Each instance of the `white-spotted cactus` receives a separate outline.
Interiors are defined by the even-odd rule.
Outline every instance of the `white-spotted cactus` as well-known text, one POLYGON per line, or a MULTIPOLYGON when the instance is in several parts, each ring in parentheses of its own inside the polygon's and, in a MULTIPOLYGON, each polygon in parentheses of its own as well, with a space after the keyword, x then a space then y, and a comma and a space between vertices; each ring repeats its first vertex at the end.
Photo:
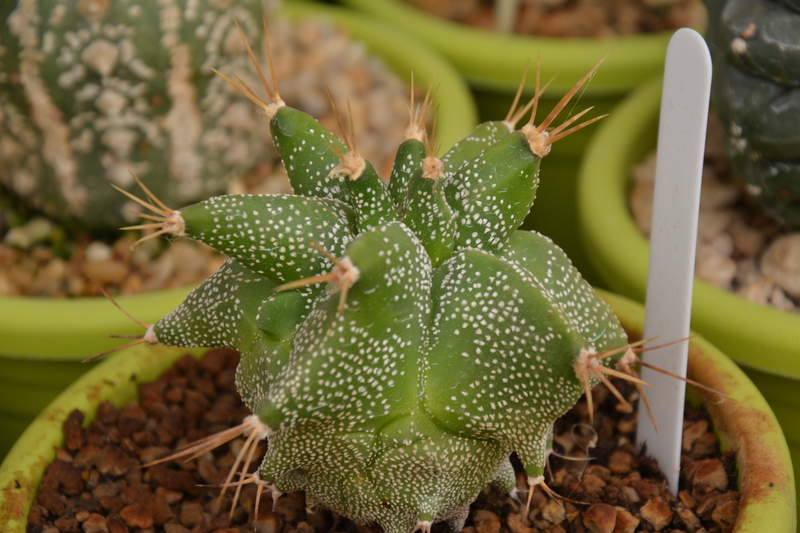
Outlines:
POLYGON ((707 40, 714 63, 712 91, 716 112, 724 129, 727 152, 736 174, 752 197, 776 220, 794 230, 800 229, 800 95, 800 0, 705 0, 709 12, 707 40))
POLYGON ((147 216, 155 230, 198 239, 230 256, 219 271, 191 293, 180 307, 148 329, 142 341, 184 346, 227 346, 242 353, 236 381, 243 398, 254 414, 234 429, 177 454, 198 453, 240 434, 249 435, 239 460, 250 463, 257 439, 268 439, 268 452, 256 473, 241 480, 271 487, 273 494, 304 489, 309 505, 329 508, 363 524, 378 523, 386 533, 404 533, 446 520, 459 531, 470 504, 488 482, 515 493, 515 475, 508 456, 517 452, 532 488, 541 485, 555 420, 606 374, 621 374, 611 368, 622 357, 627 341, 617 319, 551 240, 537 233, 517 230, 535 200, 540 163, 554 141, 592 121, 568 129, 577 116, 549 132, 548 126, 594 69, 566 96, 559 107, 538 126, 531 120, 519 130, 514 129, 527 107, 502 121, 484 123, 438 160, 422 126, 426 108, 414 114, 387 185, 359 155, 351 139, 342 142, 307 115, 287 106, 263 77, 270 98, 262 100, 249 87, 230 81, 263 109, 296 195, 220 196, 177 210, 139 200, 156 214, 147 216))
POLYGON ((173 205, 185 205, 224 191, 228 178, 255 171, 263 151, 264 129, 248 106, 205 66, 235 68, 241 72, 252 69, 233 20, 252 38, 259 36, 268 0, 200 1, 3 0, 0 11, 0 183, 26 203, 57 219, 77 222, 83 228, 99 231, 120 227, 130 203, 108 186, 110 182, 127 189, 135 186, 129 171, 135 172, 161 198, 173 205))

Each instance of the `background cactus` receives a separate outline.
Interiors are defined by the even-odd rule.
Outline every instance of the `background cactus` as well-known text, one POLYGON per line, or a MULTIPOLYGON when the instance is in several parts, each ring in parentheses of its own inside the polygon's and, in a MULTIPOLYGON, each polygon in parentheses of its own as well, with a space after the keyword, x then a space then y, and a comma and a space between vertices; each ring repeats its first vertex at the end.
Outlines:
POLYGON ((800 227, 800 130, 797 126, 800 119, 800 3, 794 0, 705 0, 710 12, 707 39, 714 63, 712 93, 716 111, 725 130, 728 153, 734 169, 754 198, 775 218, 796 229, 800 227))
POLYGON ((116 228, 125 220, 126 200, 107 185, 109 181, 127 189, 132 186, 131 169, 161 197, 175 205, 183 205, 223 192, 229 175, 241 176, 255 170, 263 142, 263 128, 248 108, 206 66, 235 68, 241 72, 252 69, 235 27, 234 17, 253 40, 259 35, 268 0, 144 2, 126 2, 104 0, 4 1, 0 7, 0 148, 0 182, 28 204, 54 218, 77 221, 82 227, 99 230, 116 228))
POLYGON ((242 433, 249 436, 231 473, 243 461, 242 480, 280 492, 305 490, 310 507, 325 506, 362 524, 378 523, 388 533, 429 530, 433 522, 448 521, 458 531, 482 486, 493 481, 504 491, 517 491, 509 453, 518 454, 531 486, 545 486, 543 474, 555 419, 566 411, 619 360, 627 342, 618 320, 552 241, 537 233, 516 230, 532 206, 539 179, 539 166, 551 143, 592 121, 567 129, 582 113, 549 132, 547 128, 594 69, 584 77, 540 125, 533 124, 537 99, 529 122, 518 130, 514 127, 527 108, 502 120, 483 124, 438 160, 422 126, 427 106, 413 116, 387 186, 359 154, 350 134, 343 143, 309 116, 284 104, 274 84, 263 83, 270 97, 263 101, 247 86, 228 80, 262 109, 296 195, 220 196, 174 211, 145 191, 155 204, 137 200, 155 214, 147 215, 156 231, 191 237, 224 252, 229 258, 220 270, 189 295, 180 307, 149 328, 140 341, 186 346, 227 346, 241 352, 236 384, 253 414, 238 427, 165 459, 201 452, 242 433), (269 440, 267 455, 253 476, 245 475, 257 439, 269 440))

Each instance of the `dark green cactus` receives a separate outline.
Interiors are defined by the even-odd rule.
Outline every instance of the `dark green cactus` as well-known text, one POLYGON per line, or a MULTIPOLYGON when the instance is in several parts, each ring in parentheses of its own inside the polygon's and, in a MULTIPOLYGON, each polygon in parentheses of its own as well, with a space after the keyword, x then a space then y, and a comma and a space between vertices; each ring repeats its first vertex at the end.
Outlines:
POLYGON ((793 228, 800 228, 800 130, 797 126, 800 121, 800 2, 793 0, 705 0, 709 8, 708 42, 714 64, 712 91, 715 107, 726 135, 727 149, 733 168, 754 198, 775 218, 793 228))
MULTIPOLYGON (((388 533, 428 530, 433 522, 448 521, 457 531, 464 523, 469 505, 487 482, 515 493, 515 475, 508 456, 516 451, 526 471, 530 488, 544 484, 545 461, 552 442, 553 423, 618 362, 628 341, 616 318, 551 239, 517 229, 534 202, 541 159, 574 119, 548 133, 557 110, 536 127, 532 121, 515 131, 521 112, 506 120, 484 124, 438 160, 417 113, 402 144, 388 186, 382 182, 349 142, 341 143, 308 116, 284 105, 276 91, 265 83, 270 97, 266 103, 245 86, 236 86, 263 109, 297 196, 220 196, 176 211, 154 206, 155 229, 194 238, 229 254, 222 269, 191 293, 180 307, 148 329, 143 340, 183 346, 228 346, 241 352, 236 385, 254 414, 234 430, 178 454, 200 452, 240 433, 249 435, 241 457, 251 457, 256 439, 268 438, 268 452, 251 480, 278 493, 304 489, 309 505, 330 508, 362 524, 378 523, 388 533)), ((561 102, 562 108, 594 70, 561 102)))
POLYGON ((135 171, 159 197, 173 205, 185 205, 224 191, 229 176, 241 176, 255 170, 262 156, 263 127, 225 82, 208 70, 205 66, 238 68, 241 75, 253 69, 237 35, 234 17, 247 35, 254 38, 260 33, 266 0, 237 0, 233 2, 198 0, 119 2, 108 0, 3 0, 0 11, 0 183, 31 206, 59 220, 74 221, 83 228, 99 231, 117 228, 124 222, 126 199, 107 186, 109 182, 128 189, 135 185, 128 171, 135 171))

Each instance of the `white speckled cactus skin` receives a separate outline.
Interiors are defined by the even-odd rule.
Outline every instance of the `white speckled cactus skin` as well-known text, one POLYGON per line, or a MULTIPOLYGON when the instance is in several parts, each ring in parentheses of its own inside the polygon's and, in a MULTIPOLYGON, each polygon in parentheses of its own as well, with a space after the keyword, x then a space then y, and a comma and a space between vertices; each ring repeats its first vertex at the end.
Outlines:
POLYGON ((175 205, 185 205, 224 191, 229 175, 241 176, 257 167, 265 130, 248 105, 206 67, 234 68, 243 73, 253 70, 234 24, 234 17, 248 36, 258 38, 268 0, 217 1, 213 0, 4 0, 0 6, 0 160, 0 182, 31 206, 61 220, 76 220, 84 229, 107 230, 121 226, 127 201, 109 186, 109 182, 129 190, 133 184, 132 170, 161 198, 175 205))
POLYGON ((626 344, 626 337, 614 315, 551 240, 537 233, 517 230, 534 202, 541 159, 563 127, 547 133, 550 116, 538 128, 530 122, 518 131, 510 120, 485 123, 438 160, 414 127, 400 148, 387 185, 347 142, 342 143, 309 116, 287 106, 277 96, 263 107, 296 195, 221 196, 178 210, 160 210, 164 228, 215 247, 230 256, 224 267, 189 295, 180 307, 147 330, 146 341, 185 346, 227 346, 241 352, 236 384, 255 417, 242 424, 242 432, 268 439, 268 452, 252 481, 272 484, 273 492, 306 491, 309 505, 327 507, 362 524, 378 523, 387 533, 406 533, 416 528, 429 532, 432 522, 447 521, 457 530, 463 526, 468 506, 490 481, 507 491, 517 490, 509 455, 516 451, 533 486, 541 482, 555 419, 570 409, 598 374, 585 364, 612 365, 619 356, 591 359, 593 355, 626 344))

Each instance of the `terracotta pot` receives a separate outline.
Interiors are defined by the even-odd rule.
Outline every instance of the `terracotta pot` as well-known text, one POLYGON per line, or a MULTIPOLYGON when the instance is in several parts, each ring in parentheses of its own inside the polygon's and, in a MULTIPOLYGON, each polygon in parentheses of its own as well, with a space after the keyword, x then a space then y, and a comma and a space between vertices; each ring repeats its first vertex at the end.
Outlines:
MULTIPOLYGON (((794 482, 786 441, 769 407, 753 384, 726 356, 704 339, 696 338, 690 342, 688 376, 731 397, 722 403, 715 395, 709 402, 699 395, 694 398, 705 404, 709 410, 723 446, 736 451, 741 495, 739 513, 734 531, 738 533, 794 533, 796 525, 794 482)), ((55 449, 63 442, 62 423, 73 409, 83 409, 89 421, 93 418, 100 403, 108 400, 120 407, 134 398, 139 383, 154 379, 187 350, 173 348, 138 346, 107 360, 82 377, 65 391, 35 420, 18 441, 0 468, 0 523, 5 533, 25 533, 27 515, 46 466, 55 456, 55 449)), ((603 294, 633 338, 641 335, 644 320, 642 306, 613 294, 603 294)), ((201 351, 193 350, 199 356, 201 351)))
MULTIPOLYGON (((619 293, 639 301, 644 301, 649 252, 649 243, 638 230, 628 208, 628 197, 632 166, 640 162, 656 145, 662 81, 660 77, 643 86, 622 103, 600 129, 587 150, 579 180, 579 211, 586 256, 590 257, 605 286, 619 293)), ((782 426, 792 452, 796 478, 800 472, 800 335, 800 316, 749 301, 695 278, 692 312, 692 328, 712 342, 739 364, 764 395, 782 426)))
MULTIPOLYGON (((79 363, 84 358, 118 346, 120 341, 106 338, 109 333, 120 334, 141 333, 140 328, 110 305, 103 297, 56 299, 0 296, 0 458, 2 458, 24 428, 60 391, 92 366, 79 363)), ((282 13, 292 19, 315 17, 329 21, 363 42, 371 53, 383 59, 390 68, 406 81, 410 81, 412 71, 417 86, 425 88, 434 77, 440 88, 435 103, 438 108, 437 138, 450 145, 470 132, 477 121, 474 100, 460 75, 437 53, 403 33, 363 14, 344 9, 310 3, 292 2, 282 7, 282 13)), ((191 287, 120 297, 118 302, 134 316, 146 323, 153 323, 178 306, 191 287)))

